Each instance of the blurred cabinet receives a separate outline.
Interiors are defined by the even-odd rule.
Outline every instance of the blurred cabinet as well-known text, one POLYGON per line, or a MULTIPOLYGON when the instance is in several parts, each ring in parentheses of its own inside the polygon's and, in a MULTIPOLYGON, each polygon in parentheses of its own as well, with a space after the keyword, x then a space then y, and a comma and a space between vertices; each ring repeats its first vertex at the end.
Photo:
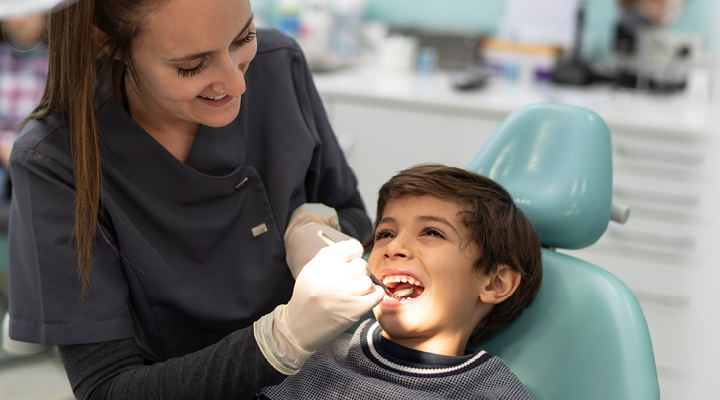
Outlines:
MULTIPOLYGON (((707 115, 720 114, 711 112, 698 114, 692 105, 656 102, 651 99, 638 110, 607 100, 566 93, 567 103, 584 106, 598 112, 610 126, 613 147, 614 201, 631 206, 631 216, 626 225, 610 224, 606 232, 595 245, 576 251, 560 251, 588 261, 608 270, 624 281, 640 301, 651 333, 663 400, 707 398, 707 394, 716 391, 714 383, 720 371, 716 360, 720 355, 720 291, 716 288, 720 282, 720 264, 716 249, 720 247, 720 149, 716 138, 720 133, 707 115)), ((334 129, 349 162, 358 178, 360 191, 369 213, 374 218, 377 189, 395 173, 417 163, 436 162, 459 167, 466 166, 507 114, 529 102, 547 100, 528 95, 485 93, 452 95, 441 89, 430 94, 424 89, 411 89, 409 84, 394 92, 372 86, 372 82, 354 82, 321 78, 316 81, 334 129)))

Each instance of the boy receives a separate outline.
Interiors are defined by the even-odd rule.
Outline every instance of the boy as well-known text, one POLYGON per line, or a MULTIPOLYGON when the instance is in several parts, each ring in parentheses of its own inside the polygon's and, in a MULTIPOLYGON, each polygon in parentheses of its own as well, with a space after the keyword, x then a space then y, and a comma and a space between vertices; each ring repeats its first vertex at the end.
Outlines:
POLYGON ((490 179, 464 170, 438 165, 419 165, 400 172, 380 189, 374 235, 369 244, 373 248, 368 261, 371 270, 392 292, 413 287, 412 293, 401 299, 387 297, 373 310, 377 321, 365 320, 353 335, 343 335, 317 351, 296 375, 287 378, 282 384, 262 389, 259 399, 351 399, 385 398, 392 399, 453 398, 470 399, 532 399, 530 395, 515 376, 500 359, 481 350, 466 352, 467 343, 485 340, 514 321, 533 300, 540 286, 542 271, 539 241, 528 219, 514 204, 512 198, 501 186, 490 179))

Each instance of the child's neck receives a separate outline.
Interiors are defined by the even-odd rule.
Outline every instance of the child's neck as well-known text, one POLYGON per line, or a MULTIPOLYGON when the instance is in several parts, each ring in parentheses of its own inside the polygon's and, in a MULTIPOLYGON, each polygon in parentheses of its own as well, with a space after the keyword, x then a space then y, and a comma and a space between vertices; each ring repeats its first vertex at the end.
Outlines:
POLYGON ((465 350, 469 339, 462 336, 436 337, 431 338, 425 337, 392 337, 383 330, 382 333, 383 337, 399 345, 413 350, 442 355, 451 356, 461 356, 465 354, 465 350))

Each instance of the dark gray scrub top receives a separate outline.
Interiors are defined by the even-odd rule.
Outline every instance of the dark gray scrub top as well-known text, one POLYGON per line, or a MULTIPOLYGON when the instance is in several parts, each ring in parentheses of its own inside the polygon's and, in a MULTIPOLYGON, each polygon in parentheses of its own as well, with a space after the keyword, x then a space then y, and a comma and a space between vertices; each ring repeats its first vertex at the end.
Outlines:
POLYGON ((194 352, 216 342, 234 331, 246 327, 290 298, 294 281, 286 264, 282 237, 291 211, 305 202, 319 202, 338 208, 357 193, 356 180, 336 142, 303 57, 294 41, 275 31, 258 30, 258 52, 246 75, 247 88, 237 120, 222 129, 201 126, 185 164, 180 162, 146 132, 117 104, 108 81, 98 100, 97 118, 104 185, 100 218, 110 240, 119 249, 119 257, 97 231, 89 289, 85 298, 81 298, 76 248, 71 242, 75 198, 69 129, 60 114, 29 123, 15 144, 10 162, 14 187, 10 226, 10 334, 15 340, 58 345, 93 343, 135 336, 147 360, 160 361, 194 352), (268 231, 255 237, 252 230, 263 223, 268 231))

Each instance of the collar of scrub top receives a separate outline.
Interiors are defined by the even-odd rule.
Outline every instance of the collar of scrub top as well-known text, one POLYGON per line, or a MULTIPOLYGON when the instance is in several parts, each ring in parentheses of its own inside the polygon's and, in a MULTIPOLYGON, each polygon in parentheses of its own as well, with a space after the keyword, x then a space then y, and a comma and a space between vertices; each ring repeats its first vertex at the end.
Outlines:
POLYGON ((59 10, 72 4, 78 0, 0 0, 0 19, 4 19, 20 17, 48 11, 50 10, 55 11, 59 10))

